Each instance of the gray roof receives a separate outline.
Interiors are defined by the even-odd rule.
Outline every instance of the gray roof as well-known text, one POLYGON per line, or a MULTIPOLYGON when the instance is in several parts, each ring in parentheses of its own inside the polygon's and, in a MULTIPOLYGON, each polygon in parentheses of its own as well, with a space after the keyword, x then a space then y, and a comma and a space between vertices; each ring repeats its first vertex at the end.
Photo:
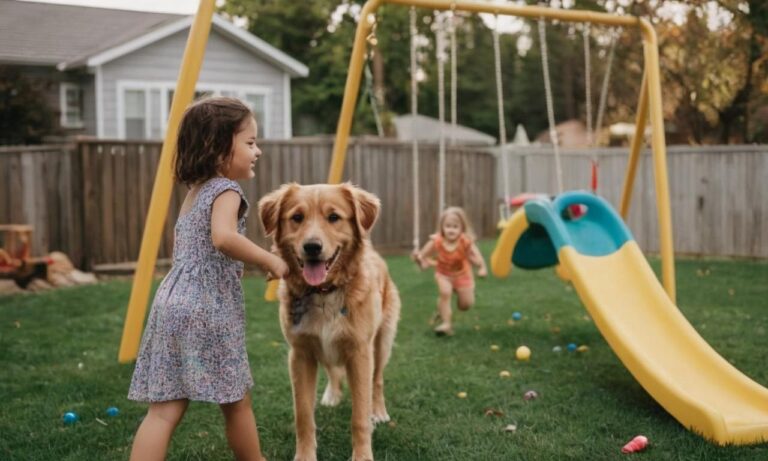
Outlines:
MULTIPOLYGON (((191 26, 193 16, 64 5, 58 5, 11 0, 0 0, 0 63, 54 65, 62 70, 85 66, 98 66, 191 26)), ((295 77, 308 75, 308 67, 250 33, 235 26, 219 15, 213 15, 212 27, 220 33, 295 77)))
POLYGON ((0 0, 0 62, 53 65, 74 60, 116 46, 133 38, 143 35, 156 28, 185 17, 181 15, 144 12, 41 3, 25 2, 10 0, 0 0))
MULTIPOLYGON (((393 122, 395 126, 398 140, 407 141, 413 140, 415 132, 417 141, 432 142, 438 142, 440 134, 440 120, 419 114, 414 117, 409 114, 394 117, 393 122)), ((472 128, 460 125, 456 126, 455 131, 449 122, 444 122, 443 127, 444 139, 448 142, 453 138, 451 134, 458 144, 491 145, 496 144, 496 138, 472 128)))

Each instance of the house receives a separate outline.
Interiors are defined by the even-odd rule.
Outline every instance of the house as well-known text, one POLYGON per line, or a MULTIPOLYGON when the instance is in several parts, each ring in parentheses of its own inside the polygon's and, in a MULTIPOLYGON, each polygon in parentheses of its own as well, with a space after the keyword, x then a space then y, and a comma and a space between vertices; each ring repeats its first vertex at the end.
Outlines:
MULTIPOLYGON (((102 138, 135 139, 162 139, 167 125, 169 110, 188 35, 194 16, 133 11, 5 0, 0 0, 0 66, 13 66, 24 77, 42 84, 50 106, 57 115, 61 132, 66 135, 93 135, 102 138)), ((203 64, 196 88, 196 97, 208 94, 238 97, 250 105, 256 115, 262 137, 279 139, 292 137, 291 79, 308 76, 308 67, 219 15, 214 15, 203 64)))
MULTIPOLYGON (((555 126, 560 147, 565 148, 589 148, 590 146, 586 126, 581 120, 576 119, 572 119, 561 122, 555 126)), ((541 144, 552 145, 549 129, 542 131, 534 140, 541 144)))
MULTIPOLYGON (((409 114, 394 117, 393 120, 395 127, 397 139, 403 141, 412 141, 415 135, 417 141, 424 142, 435 143, 439 142, 440 130, 440 120, 420 114, 413 116, 409 114)), ((443 135, 447 146, 453 141, 458 144, 488 146, 493 145, 497 142, 494 137, 469 127, 458 125, 454 128, 449 121, 443 122, 443 135)))

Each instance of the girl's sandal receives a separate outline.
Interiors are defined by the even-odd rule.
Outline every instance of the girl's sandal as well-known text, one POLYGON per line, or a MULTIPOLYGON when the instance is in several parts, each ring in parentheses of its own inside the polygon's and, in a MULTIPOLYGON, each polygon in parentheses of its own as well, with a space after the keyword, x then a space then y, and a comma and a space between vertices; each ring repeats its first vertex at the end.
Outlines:
POLYGON ((451 336, 455 333, 454 332, 451 325, 446 323, 441 323, 441 324, 436 327, 435 327, 433 331, 435 332, 437 336, 451 336))

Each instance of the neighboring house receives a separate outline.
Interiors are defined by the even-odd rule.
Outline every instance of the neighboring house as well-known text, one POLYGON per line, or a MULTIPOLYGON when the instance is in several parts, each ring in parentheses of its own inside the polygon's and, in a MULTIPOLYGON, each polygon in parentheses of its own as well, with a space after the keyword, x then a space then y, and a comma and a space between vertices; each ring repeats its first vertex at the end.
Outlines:
MULTIPOLYGON (((43 85, 51 108, 57 113, 60 128, 67 135, 85 134, 106 138, 133 139, 162 139, 167 125, 168 114, 188 35, 194 16, 155 13, 4 0, 0 0, 0 66, 15 66, 23 76, 43 85)), ((251 106, 259 123, 260 136, 268 138, 288 138, 292 137, 291 78, 308 76, 308 67, 218 15, 214 15, 203 64, 196 88, 196 95, 212 94, 238 97, 251 106)))
MULTIPOLYGON (((590 147, 587 130, 585 124, 580 120, 576 119, 572 119, 561 122, 555 126, 560 147, 577 149, 590 147)), ((534 141, 547 145, 552 145, 549 129, 541 131, 534 141)))
MULTIPOLYGON (((393 123, 395 127, 397 139, 403 141, 412 141, 415 133, 416 140, 423 142, 439 142, 440 130, 440 120, 419 114, 415 116, 409 115, 397 116, 393 118, 393 123)), ((460 125, 453 127, 448 120, 442 124, 443 130, 443 135, 447 146, 452 141, 458 144, 467 145, 476 145, 488 146, 496 144, 496 138, 472 128, 460 125)))

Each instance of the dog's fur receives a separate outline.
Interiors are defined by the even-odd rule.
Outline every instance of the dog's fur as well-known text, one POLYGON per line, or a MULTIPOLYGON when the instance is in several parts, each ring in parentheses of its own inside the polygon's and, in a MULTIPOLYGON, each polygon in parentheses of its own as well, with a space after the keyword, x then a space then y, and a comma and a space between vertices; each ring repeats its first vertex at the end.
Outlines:
POLYGON ((259 213, 266 235, 272 237, 279 253, 289 266, 290 272, 280 285, 280 323, 285 337, 290 346, 289 367, 293 391, 296 432, 296 460, 316 460, 316 446, 314 412, 318 362, 325 367, 329 380, 320 404, 336 406, 342 398, 341 381, 347 375, 352 401, 352 460, 373 460, 371 441, 373 424, 389 421, 383 394, 383 371, 389 358, 400 314, 400 298, 383 259, 373 248, 368 237, 378 215, 380 203, 377 197, 351 184, 301 186, 292 182, 262 198, 259 203, 259 213))

